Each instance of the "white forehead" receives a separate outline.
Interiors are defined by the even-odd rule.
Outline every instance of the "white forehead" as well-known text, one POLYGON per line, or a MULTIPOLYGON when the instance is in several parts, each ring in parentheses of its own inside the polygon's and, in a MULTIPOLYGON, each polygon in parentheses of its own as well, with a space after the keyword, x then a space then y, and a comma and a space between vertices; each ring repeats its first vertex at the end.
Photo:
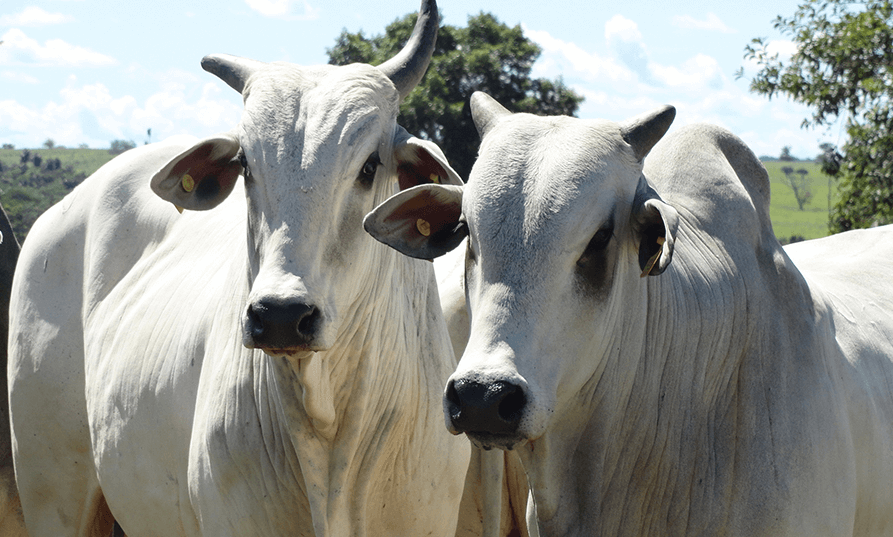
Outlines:
POLYGON ((323 66, 307 68, 281 63, 273 63, 253 75, 244 93, 245 108, 241 124, 241 138, 244 144, 275 145, 278 153, 288 149, 300 148, 304 157, 316 155, 323 146, 354 148, 367 133, 391 131, 398 111, 399 97, 393 84, 379 69, 363 64, 354 64, 347 66, 323 66))
POLYGON ((607 218, 617 205, 628 205, 633 198, 641 170, 629 146, 622 140, 619 125, 607 121, 578 119, 566 117, 539 117, 526 114, 515 114, 504 118, 486 135, 463 197, 463 210, 472 225, 485 236, 505 238, 524 245, 541 234, 571 233, 578 228, 588 228, 607 218))

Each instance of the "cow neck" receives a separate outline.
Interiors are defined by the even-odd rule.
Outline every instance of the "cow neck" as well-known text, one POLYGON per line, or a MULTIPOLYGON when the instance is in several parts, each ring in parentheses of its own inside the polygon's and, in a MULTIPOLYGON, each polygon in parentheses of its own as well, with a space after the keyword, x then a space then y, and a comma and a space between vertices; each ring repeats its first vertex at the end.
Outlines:
MULTIPOLYGON (((340 330, 333 347, 295 365, 291 360, 287 362, 288 371, 280 371, 278 378, 290 385, 285 389, 302 395, 300 411, 286 413, 292 443, 297 453, 317 535, 339 535, 356 534, 355 521, 362 520, 369 484, 398 480, 398 476, 375 476, 384 467, 402 467, 416 449, 430 411, 425 401, 439 399, 430 395, 424 379, 426 356, 432 355, 427 311, 433 278, 426 264, 387 252, 385 260, 370 262, 370 266, 382 267, 380 273, 368 274, 357 298, 350 306, 345 318, 350 320, 340 330)), ((450 351, 443 344, 444 356, 450 351)))
POLYGON ((547 434, 519 451, 536 493, 537 514, 549 534, 585 534, 628 535, 668 533, 668 521, 685 526, 693 483, 709 483, 717 497, 730 492, 726 479, 734 474, 732 453, 711 453, 711 447, 725 442, 734 446, 738 374, 744 351, 759 332, 748 315, 745 283, 720 256, 692 258, 697 251, 717 251, 721 246, 680 226, 674 264, 661 276, 648 278, 638 292, 627 290, 623 299, 626 311, 643 312, 637 319, 626 317, 624 326, 616 326, 617 343, 595 377, 584 388, 573 406, 577 410, 558 423, 547 434))

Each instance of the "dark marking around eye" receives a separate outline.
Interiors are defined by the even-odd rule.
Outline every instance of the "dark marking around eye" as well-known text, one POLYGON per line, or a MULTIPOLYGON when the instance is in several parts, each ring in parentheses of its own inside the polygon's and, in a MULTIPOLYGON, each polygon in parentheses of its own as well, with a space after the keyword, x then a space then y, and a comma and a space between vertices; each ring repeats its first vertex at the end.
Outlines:
POLYGON ((583 284, 584 289, 598 297, 602 297, 606 294, 611 281, 613 273, 614 249, 608 249, 614 234, 613 223, 609 223, 594 234, 583 253, 577 262, 577 272, 583 284))

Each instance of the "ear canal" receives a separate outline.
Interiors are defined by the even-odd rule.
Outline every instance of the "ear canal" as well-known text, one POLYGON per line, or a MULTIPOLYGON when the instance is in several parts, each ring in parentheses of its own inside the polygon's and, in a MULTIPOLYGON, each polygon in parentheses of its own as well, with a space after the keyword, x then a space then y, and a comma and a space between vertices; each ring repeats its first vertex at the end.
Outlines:
POLYGON ((473 94, 470 100, 470 106, 473 120, 480 136, 483 139, 486 133, 502 118, 512 114, 512 113, 486 93, 478 91, 473 94))
POLYGON ((621 134, 623 139, 633 148, 636 159, 641 161, 664 135, 672 124, 676 112, 674 107, 668 105, 632 119, 621 125, 621 134))

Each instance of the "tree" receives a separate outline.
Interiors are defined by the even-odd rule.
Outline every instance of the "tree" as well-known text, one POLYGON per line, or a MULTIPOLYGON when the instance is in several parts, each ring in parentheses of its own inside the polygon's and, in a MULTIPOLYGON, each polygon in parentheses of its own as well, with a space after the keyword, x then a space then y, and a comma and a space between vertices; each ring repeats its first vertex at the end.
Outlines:
POLYGON ((831 211, 830 228, 834 232, 884 223, 893 223, 893 0, 864 0, 855 3, 844 0, 806 0, 790 18, 776 17, 774 27, 792 38, 798 49, 786 62, 773 54, 766 39, 756 38, 745 50, 745 57, 758 63, 762 67, 751 82, 751 91, 771 97, 782 94, 813 108, 812 117, 804 119, 803 126, 826 125, 838 119, 845 119, 849 139, 840 150, 827 151, 828 172, 838 171, 840 200, 831 211))
MULTIPOLYGON (((584 98, 564 85, 563 80, 531 79, 530 70, 542 51, 537 45, 524 36, 520 26, 510 27, 500 22, 491 14, 480 13, 469 17, 467 28, 441 25, 432 61, 424 79, 402 103, 398 122, 413 134, 433 141, 440 146, 456 171, 466 180, 478 151, 480 140, 470 115, 469 98, 475 90, 485 91, 512 111, 554 115, 574 115, 584 98)), ((357 62, 379 64, 396 54, 411 34, 417 15, 411 14, 388 25, 384 34, 366 38, 362 32, 353 34, 344 30, 337 39, 335 46, 327 50, 330 64, 341 65, 357 62)))
POLYGON ((800 168, 795 171, 793 167, 789 166, 784 166, 780 169, 784 174, 785 178, 783 182, 792 189, 800 211, 804 211, 804 205, 810 202, 813 196, 810 187, 810 182, 807 176, 809 171, 804 168, 800 168))
POLYGON ((48 138, 43 144, 43 146, 47 149, 53 149, 56 145, 54 140, 50 138, 48 138))
POLYGON ((790 146, 784 146, 779 157, 779 161, 793 161, 797 160, 791 155, 791 150, 790 146))
POLYGON ((111 142, 110 146, 109 153, 114 154, 119 154, 123 152, 136 147, 135 142, 127 140, 118 139, 111 142))

